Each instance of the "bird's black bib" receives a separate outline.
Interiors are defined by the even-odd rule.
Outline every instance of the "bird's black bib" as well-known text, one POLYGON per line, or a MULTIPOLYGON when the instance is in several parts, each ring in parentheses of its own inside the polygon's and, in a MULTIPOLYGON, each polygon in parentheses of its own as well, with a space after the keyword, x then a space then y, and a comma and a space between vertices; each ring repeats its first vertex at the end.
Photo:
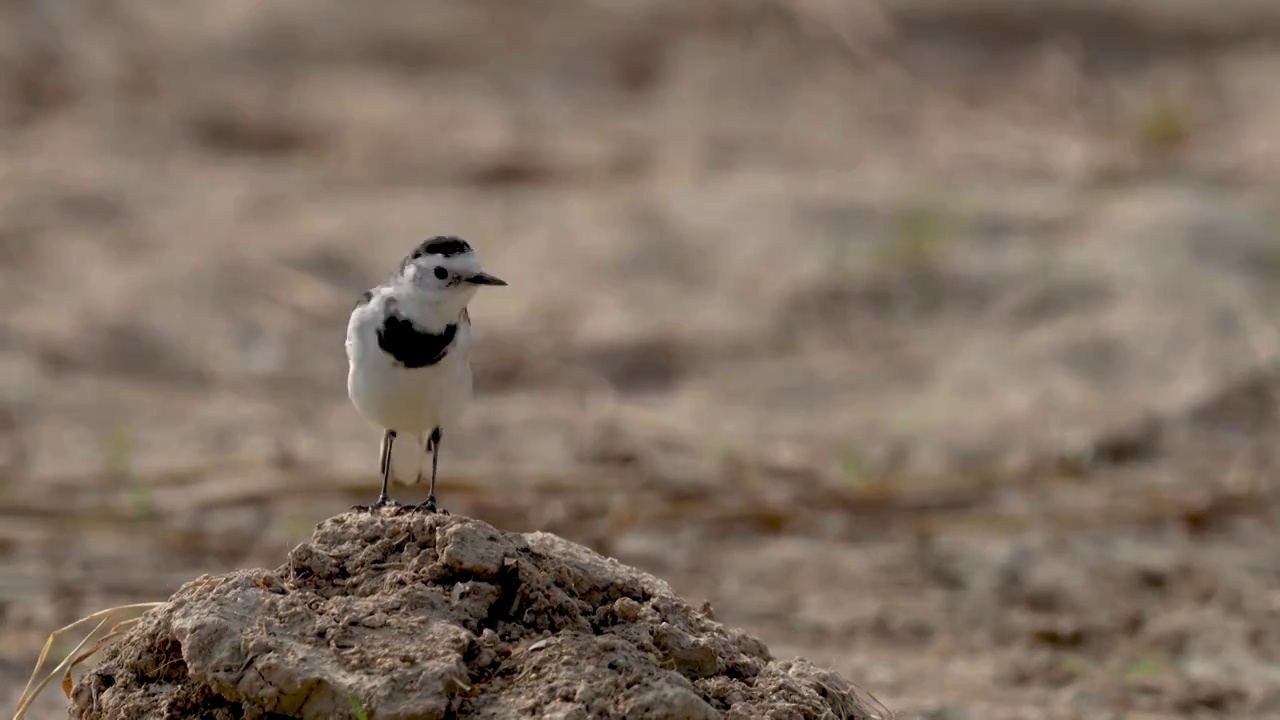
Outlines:
POLYGON ((387 315, 377 333, 378 346, 405 368, 420 368, 437 364, 446 356, 457 331, 457 324, 448 324, 441 333, 431 333, 419 329, 408 319, 393 310, 387 315))

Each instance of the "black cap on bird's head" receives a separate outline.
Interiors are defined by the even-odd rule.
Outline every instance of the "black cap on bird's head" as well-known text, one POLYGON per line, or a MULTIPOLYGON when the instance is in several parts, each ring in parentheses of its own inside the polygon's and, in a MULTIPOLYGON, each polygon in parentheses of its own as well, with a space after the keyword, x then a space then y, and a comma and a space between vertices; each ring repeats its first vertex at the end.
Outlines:
POLYGON ((439 255, 449 257, 475 253, 470 245, 465 241, 455 236, 437 236, 420 242, 410 255, 408 260, 416 259, 426 255, 439 255))

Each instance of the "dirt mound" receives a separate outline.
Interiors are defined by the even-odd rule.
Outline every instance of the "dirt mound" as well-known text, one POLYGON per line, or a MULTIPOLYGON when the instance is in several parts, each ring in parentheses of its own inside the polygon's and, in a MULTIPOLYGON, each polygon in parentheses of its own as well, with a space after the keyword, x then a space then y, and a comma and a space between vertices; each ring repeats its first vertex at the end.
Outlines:
POLYGON ((883 717, 843 679, 804 660, 774 662, 763 642, 717 623, 673 594, 665 582, 548 533, 507 533, 466 517, 395 512, 385 515, 349 513, 327 520, 275 570, 253 569, 200 578, 184 585, 164 606, 150 612, 73 688, 72 717, 117 720, 147 718, 507 718, 874 718, 883 717))

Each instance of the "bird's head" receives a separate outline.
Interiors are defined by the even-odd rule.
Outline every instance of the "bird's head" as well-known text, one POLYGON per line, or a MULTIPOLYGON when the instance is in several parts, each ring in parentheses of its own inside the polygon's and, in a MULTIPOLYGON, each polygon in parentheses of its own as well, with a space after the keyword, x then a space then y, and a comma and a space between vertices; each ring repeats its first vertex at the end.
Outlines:
POLYGON ((460 238, 449 236, 438 236, 421 242, 403 261, 401 267, 401 278, 423 294, 424 299, 433 304, 444 305, 461 311, 481 286, 506 286, 506 282, 482 270, 478 256, 468 243, 460 238))

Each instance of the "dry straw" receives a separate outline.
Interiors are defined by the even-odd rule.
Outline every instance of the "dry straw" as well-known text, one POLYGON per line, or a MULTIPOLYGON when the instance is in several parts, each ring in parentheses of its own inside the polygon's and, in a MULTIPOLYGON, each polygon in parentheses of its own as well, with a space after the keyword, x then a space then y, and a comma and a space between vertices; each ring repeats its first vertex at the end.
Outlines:
POLYGON ((71 669, 99 651, 111 641, 119 637, 141 618, 136 617, 118 622, 103 636, 94 642, 88 650, 84 650, 85 645, 105 626, 114 619, 129 612, 150 610, 163 604, 159 602, 147 602, 119 606, 99 611, 52 632, 44 645, 31 675, 20 698, 13 720, 22 720, 38 696, 53 679, 61 673, 63 690, 69 699, 72 688, 71 669), (36 680, 55 642, 64 635, 85 624, 95 620, 99 623, 64 657, 60 663, 36 685, 36 680))

